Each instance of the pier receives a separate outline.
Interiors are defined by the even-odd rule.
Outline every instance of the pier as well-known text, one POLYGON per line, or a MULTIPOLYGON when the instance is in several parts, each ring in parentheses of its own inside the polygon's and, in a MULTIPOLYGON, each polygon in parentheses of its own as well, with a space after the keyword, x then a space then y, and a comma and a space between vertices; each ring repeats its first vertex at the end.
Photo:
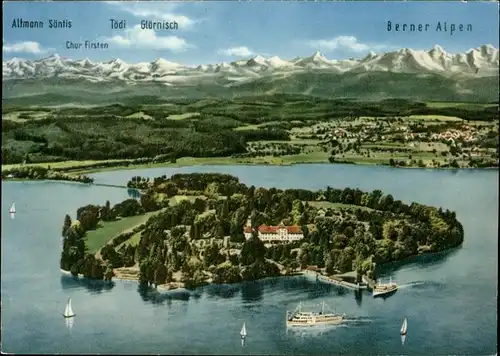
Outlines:
POLYGON ((367 285, 370 290, 373 290, 377 283, 375 280, 371 279, 365 275, 363 275, 362 278, 363 282, 367 285))

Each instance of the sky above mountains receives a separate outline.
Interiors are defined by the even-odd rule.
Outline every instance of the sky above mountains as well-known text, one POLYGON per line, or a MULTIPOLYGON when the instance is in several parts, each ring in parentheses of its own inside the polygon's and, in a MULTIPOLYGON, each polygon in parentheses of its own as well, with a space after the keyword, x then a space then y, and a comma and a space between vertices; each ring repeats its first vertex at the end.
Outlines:
POLYGON ((284 59, 310 55, 318 49, 329 58, 342 59, 352 57, 361 58, 371 51, 384 52, 400 48, 429 49, 438 43, 448 52, 462 52, 486 43, 498 47, 498 4, 491 2, 454 2, 216 2, 163 3, 157 2, 11 2, 3 3, 3 50, 4 60, 16 57, 35 59, 57 53, 63 57, 86 58, 96 61, 102 61, 117 58, 132 62, 151 61, 160 57, 176 62, 190 65, 247 59, 258 54, 265 56, 278 56, 284 59), (431 24, 428 32, 387 32, 387 21, 403 24, 431 24), (178 22, 179 30, 156 30, 140 29, 141 20, 178 22), (66 42, 82 43, 86 40, 105 42, 109 45, 108 49, 66 49, 66 42), (12 21, 16 19, 44 21, 44 28, 12 28, 12 21), (71 20, 72 28, 56 29, 47 28, 49 20, 66 20, 71 20), (111 30, 110 19, 127 20, 126 30, 111 30), (460 24, 472 26, 472 31, 449 33, 449 27, 453 22, 457 29, 460 24), (437 22, 448 23, 448 31, 435 32, 437 22))

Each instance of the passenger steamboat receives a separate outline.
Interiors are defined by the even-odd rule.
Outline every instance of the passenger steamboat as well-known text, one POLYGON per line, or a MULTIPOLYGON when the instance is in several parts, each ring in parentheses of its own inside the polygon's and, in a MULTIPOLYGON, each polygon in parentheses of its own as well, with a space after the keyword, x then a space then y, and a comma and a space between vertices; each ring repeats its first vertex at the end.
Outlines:
POLYGON ((335 313, 325 313, 325 307, 326 303, 322 302, 321 307, 321 311, 317 312, 309 311, 302 311, 302 304, 301 302, 295 311, 291 312, 287 311, 286 316, 286 323, 287 327, 303 326, 307 326, 330 325, 340 324, 344 321, 345 314, 340 315, 335 313))

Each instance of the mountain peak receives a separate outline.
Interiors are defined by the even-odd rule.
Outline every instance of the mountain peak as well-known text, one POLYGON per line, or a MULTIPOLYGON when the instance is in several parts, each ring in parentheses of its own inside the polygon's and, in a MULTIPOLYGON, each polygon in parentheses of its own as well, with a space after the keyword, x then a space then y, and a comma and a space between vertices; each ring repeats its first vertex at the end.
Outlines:
POLYGON ((124 64, 126 63, 119 58, 114 58, 110 61, 108 62, 111 64, 124 64))
POLYGON ((371 51, 370 51, 364 59, 365 60, 369 60, 374 58, 378 56, 375 52, 371 51))
POLYGON ((283 60, 280 57, 276 56, 272 56, 274 57, 270 57, 267 61, 270 65, 274 67, 278 67, 293 66, 293 64, 287 61, 283 60))
POLYGON ((433 50, 439 53, 443 53, 445 52, 443 48, 439 45, 438 46, 437 44, 433 46, 432 50, 433 50))
POLYGON ((490 44, 486 44, 481 46, 480 47, 480 51, 484 53, 490 54, 496 51, 498 51, 495 47, 490 44))
POLYGON ((156 59, 153 63, 160 64, 177 64, 172 62, 171 62, 163 58, 160 57, 156 59))
POLYGON ((327 60, 325 56, 318 50, 316 50, 314 54, 313 54, 311 58, 314 60, 327 60))
POLYGON ((11 64, 15 63, 19 63, 24 62, 24 60, 18 57, 15 57, 11 58, 11 59, 7 61, 7 63, 11 63, 11 64))
POLYGON ((468 52, 454 54, 445 52, 441 47, 436 45, 428 52, 424 50, 401 49, 377 54, 371 51, 365 58, 329 60, 319 51, 308 57, 299 57, 288 61, 276 56, 268 58, 258 55, 251 59, 229 63, 225 62, 217 64, 192 67, 159 58, 153 62, 127 63, 116 57, 109 62, 92 62, 88 60, 75 60, 61 57, 56 53, 47 58, 30 61, 18 58, 3 61, 3 80, 34 78, 38 79, 58 77, 71 78, 78 80, 109 81, 121 81, 128 83, 139 81, 147 82, 148 80, 161 81, 166 85, 174 85, 178 83, 194 83, 200 80, 210 80, 211 76, 217 78, 227 75, 228 85, 236 85, 236 83, 246 83, 265 75, 274 80, 318 69, 326 73, 339 74, 348 72, 363 73, 367 72, 432 73, 444 76, 469 75, 472 68, 481 67, 480 76, 498 76, 499 60, 498 49, 490 45, 483 45, 468 52))
POLYGON ((247 61, 247 65, 250 66, 265 66, 267 65, 266 60, 267 59, 260 55, 257 55, 257 56, 247 61))

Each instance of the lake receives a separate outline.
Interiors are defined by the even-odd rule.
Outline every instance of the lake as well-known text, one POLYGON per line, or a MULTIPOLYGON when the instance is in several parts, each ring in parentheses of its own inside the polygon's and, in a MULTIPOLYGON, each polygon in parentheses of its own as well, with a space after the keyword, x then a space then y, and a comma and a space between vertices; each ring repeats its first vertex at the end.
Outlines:
POLYGON ((189 292, 160 293, 150 290, 141 290, 135 282, 116 281, 111 285, 62 275, 59 268, 62 223, 66 212, 74 217, 78 207, 88 204, 103 204, 107 200, 114 204, 129 197, 126 189, 58 182, 3 182, 2 203, 2 274, 1 278, 2 316, 2 352, 15 353, 181 354, 285 354, 330 355, 397 354, 420 355, 453 354, 483 355, 495 353, 497 344, 498 170, 476 170, 442 171, 347 165, 298 165, 294 166, 211 166, 149 169, 107 172, 92 175, 97 183, 123 184, 134 175, 153 177, 181 172, 220 172, 235 175, 245 184, 265 187, 319 189, 328 186, 343 188, 348 186, 366 191, 379 189, 407 202, 414 201, 455 211, 465 230, 464 246, 446 253, 423 257, 384 267, 383 274, 396 280, 402 289, 388 299, 375 299, 367 292, 358 293, 296 277, 272 279, 229 286, 210 286, 189 292), (285 327, 285 311, 294 309, 300 302, 318 310, 322 300, 331 308, 348 316, 345 325, 321 329, 287 331, 285 327), (71 296, 76 317, 69 321, 61 317, 68 296, 71 296), (398 331, 404 317, 408 317, 408 336, 403 347, 398 331), (239 333, 242 323, 246 322, 248 337, 245 346, 241 344, 239 333), (17 212, 15 218, 10 219, 8 209, 15 200, 17 212))

